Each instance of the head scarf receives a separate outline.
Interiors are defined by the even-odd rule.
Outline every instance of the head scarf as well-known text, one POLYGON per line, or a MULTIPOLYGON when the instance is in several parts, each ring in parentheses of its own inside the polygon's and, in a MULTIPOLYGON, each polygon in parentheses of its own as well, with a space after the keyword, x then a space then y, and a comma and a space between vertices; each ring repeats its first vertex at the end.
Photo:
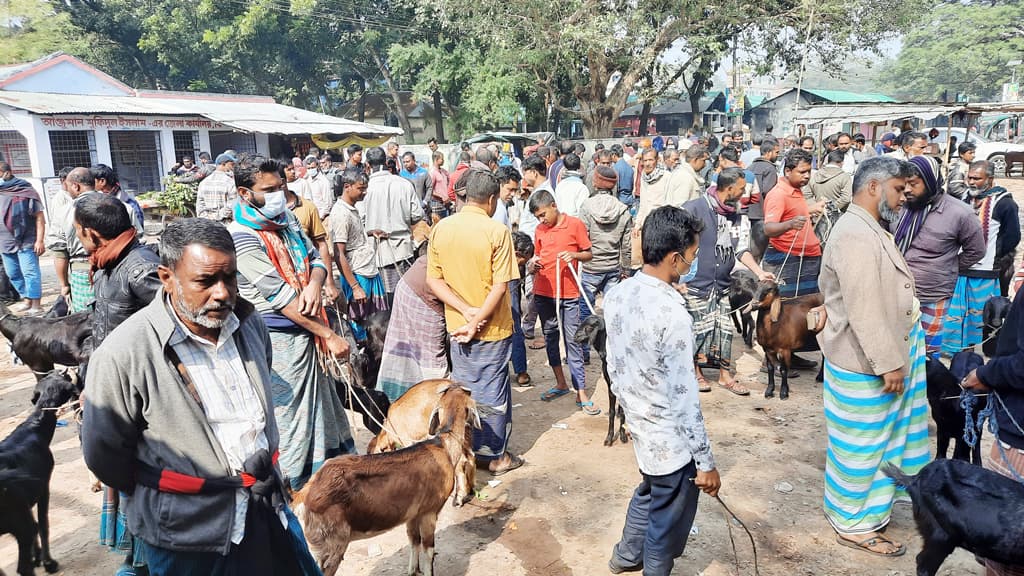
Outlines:
POLYGON ((925 184, 927 201, 923 205, 913 208, 905 207, 900 216, 895 233, 894 239, 901 252, 906 253, 917 234, 923 226, 925 220, 932 209, 937 199, 941 196, 943 181, 935 160, 926 156, 915 156, 908 161, 925 184))

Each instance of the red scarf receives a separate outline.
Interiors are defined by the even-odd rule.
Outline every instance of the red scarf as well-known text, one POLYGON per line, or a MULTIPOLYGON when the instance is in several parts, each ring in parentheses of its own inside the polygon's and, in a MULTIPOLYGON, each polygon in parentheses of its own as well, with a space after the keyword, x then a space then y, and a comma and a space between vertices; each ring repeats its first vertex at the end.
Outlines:
POLYGON ((89 259, 91 266, 89 276, 90 285, 93 281, 93 276, 95 271, 107 268, 119 259, 124 251, 136 238, 136 228, 130 227, 115 238, 110 240, 90 255, 89 259))
MULTIPOLYGON (((268 257, 283 280, 299 294, 309 283, 312 269, 307 255, 305 265, 298 269, 293 262, 289 251, 279 233, 274 230, 256 230, 257 235, 262 239, 267 248, 268 257)), ((325 340, 321 337, 315 336, 316 345, 323 352, 325 357, 329 354, 325 340)), ((330 326, 325 308, 321 307, 318 319, 326 326, 330 326)))

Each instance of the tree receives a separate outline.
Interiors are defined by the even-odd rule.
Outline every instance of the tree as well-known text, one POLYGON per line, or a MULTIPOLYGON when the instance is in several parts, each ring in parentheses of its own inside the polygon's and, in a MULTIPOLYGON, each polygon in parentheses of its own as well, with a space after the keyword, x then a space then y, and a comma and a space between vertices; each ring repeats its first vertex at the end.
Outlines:
POLYGON ((726 49, 736 38, 745 38, 760 56, 759 69, 790 69, 808 51, 843 55, 853 48, 875 46, 878 39, 906 24, 924 0, 912 0, 895 4, 881 0, 824 0, 812 3, 801 0, 726 0, 710 4, 681 0, 631 0, 627 1, 567 0, 560 2, 525 0, 516 4, 467 0, 422 0, 421 14, 440 14, 443 28, 453 36, 487 43, 485 54, 501 54, 504 63, 528 76, 555 111, 581 117, 588 137, 610 136, 612 126, 646 75, 655 72, 653 85, 643 91, 649 95, 661 94, 690 71, 690 84, 699 85, 707 81, 693 82, 694 69, 698 78, 723 57, 726 49), (673 46, 687 55, 682 64, 674 67, 662 63, 663 55, 673 46))
POLYGON ((1012 69, 1006 65, 1008 61, 1019 60, 1024 52, 1024 2, 993 3, 970 2, 939 5, 907 35, 902 49, 897 58, 887 65, 883 73, 883 79, 899 96, 915 99, 938 100, 945 91, 952 97, 957 94, 967 95, 971 100, 997 100, 1003 83, 1010 80, 1012 69))
POLYGON ((55 13, 50 7, 35 0, 8 0, 4 16, 7 21, 5 26, 0 28, 0 64, 12 64, 32 61, 58 50, 73 51, 69 46, 73 41, 68 34, 70 27, 66 16, 55 13))

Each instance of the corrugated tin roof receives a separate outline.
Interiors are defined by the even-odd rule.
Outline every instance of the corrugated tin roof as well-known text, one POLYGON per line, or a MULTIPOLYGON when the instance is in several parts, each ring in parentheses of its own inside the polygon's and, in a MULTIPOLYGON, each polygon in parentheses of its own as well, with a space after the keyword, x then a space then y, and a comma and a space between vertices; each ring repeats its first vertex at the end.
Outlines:
MULTIPOLYGON (((660 100, 653 105, 651 109, 651 114, 655 116, 691 113, 690 103, 685 94, 677 98, 660 100)), ((717 91, 713 91, 704 93, 699 102, 700 111, 705 113, 721 92, 717 91)), ((627 107, 620 115, 620 118, 633 117, 639 116, 642 110, 642 103, 627 107)))
POLYGON ((0 66, 0 81, 4 80, 14 75, 64 55, 64 52, 58 51, 42 57, 34 61, 20 63, 8 65, 0 66))
POLYGON ((839 104, 852 103, 894 103, 898 101, 886 95, 878 93, 861 93, 839 90, 813 89, 801 89, 805 92, 815 95, 828 101, 839 104))
POLYGON ((860 123, 885 122, 907 118, 916 118, 927 120, 957 112, 965 109, 964 105, 954 104, 898 104, 828 105, 821 105, 803 109, 796 116, 794 120, 796 124, 810 125, 828 121, 835 122, 856 122, 860 123))
POLYGON ((275 103, 269 98, 240 96, 236 100, 230 95, 187 95, 174 93, 174 97, 161 97, 149 91, 143 97, 78 95, 0 91, 0 104, 38 114, 129 114, 152 115, 199 115, 242 131, 253 132, 287 134, 329 133, 370 135, 374 136, 402 134, 399 128, 363 123, 308 111, 275 103))

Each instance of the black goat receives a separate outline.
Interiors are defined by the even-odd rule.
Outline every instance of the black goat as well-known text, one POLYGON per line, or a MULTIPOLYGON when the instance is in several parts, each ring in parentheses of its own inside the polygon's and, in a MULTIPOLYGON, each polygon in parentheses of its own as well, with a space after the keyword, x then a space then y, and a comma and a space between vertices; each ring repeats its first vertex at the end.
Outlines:
POLYGON ((34 372, 38 381, 57 365, 76 366, 87 362, 92 350, 92 312, 82 312, 59 318, 35 317, 20 317, 10 312, 5 305, 0 304, 0 332, 10 341, 13 353, 34 372))
POLYGON ((758 277, 745 268, 734 270, 731 276, 731 284, 729 290, 730 308, 732 312, 732 320, 737 331, 741 336, 743 341, 748 348, 753 346, 754 323, 751 303, 757 290, 758 282, 758 277))
MULTIPOLYGON (((960 405, 960 397, 962 390, 959 383, 966 373, 983 364, 981 357, 975 353, 963 350, 955 355, 952 365, 956 369, 954 374, 939 361, 929 356, 926 360, 927 394, 932 416, 937 428, 937 448, 935 459, 946 458, 950 441, 955 439, 953 459, 968 461, 981 466, 981 438, 983 430, 975 425, 978 441, 972 450, 963 439, 966 415, 960 405)), ((983 406, 983 401, 977 403, 969 417, 973 423, 977 423, 977 414, 983 406)))
POLYGON ((362 415, 362 421, 365 428, 375 435, 379 434, 382 429, 381 425, 387 416, 391 404, 389 399, 384 392, 369 388, 365 388, 358 386, 350 386, 343 380, 336 380, 335 385, 343 406, 362 415))
POLYGON ((919 531, 924 541, 921 552, 916 556, 917 576, 934 576, 945 560, 956 548, 963 548, 981 557, 1005 564, 1024 565, 1024 494, 1024 485, 994 472, 960 460, 939 459, 929 464, 915 476, 908 476, 893 464, 886 464, 882 471, 898 484, 906 488, 912 500, 914 517, 919 531))
MULTIPOLYGON (((339 315, 334 308, 328 308, 327 315, 332 329, 346 339, 350 346, 350 355, 348 361, 351 370, 343 373, 340 378, 335 373, 334 384, 344 407, 362 414, 363 425, 376 436, 381 430, 380 424, 384 421, 390 407, 390 399, 382 392, 375 390, 377 377, 375 372, 370 375, 371 355, 369 343, 361 349, 356 341, 350 326, 344 316, 339 315)), ((383 349, 383 337, 380 333, 381 319, 374 320, 376 325, 371 338, 381 338, 377 354, 376 369, 378 373, 383 349)), ((383 330, 386 331, 388 316, 383 319, 383 330)))
POLYGON ((985 356, 990 358, 995 355, 998 339, 997 333, 1002 327, 1009 310, 1011 303, 1009 299, 1005 297, 997 296, 989 299, 985 304, 983 310, 983 338, 982 349, 985 356))
POLYGON ((19 551, 17 571, 20 576, 34 575, 33 565, 42 565, 49 574, 58 571, 58 563, 50 556, 48 515, 49 485, 55 461, 49 446, 54 434, 57 420, 57 408, 78 397, 78 386, 63 373, 52 371, 41 380, 44 390, 32 414, 0 443, 0 534, 9 533, 17 538, 19 551), (37 506, 38 525, 32 515, 32 506, 37 506))
POLYGON ((362 324, 367 334, 367 338, 365 351, 367 364, 365 370, 367 388, 375 388, 377 381, 382 359, 383 351, 390 319, 390 310, 374 312, 364 319, 362 324))
POLYGON ((622 407, 617 405, 617 399, 611 388, 611 380, 607 370, 607 354, 606 345, 607 333, 603 318, 594 313, 581 323, 574 336, 574 341, 578 343, 587 343, 593 351, 597 353, 601 360, 602 374, 607 385, 609 405, 608 409, 609 419, 608 431, 604 442, 604 446, 612 446, 615 442, 616 433, 614 423, 617 415, 619 419, 618 436, 621 442, 625 443, 629 440, 625 427, 625 419, 622 407))

